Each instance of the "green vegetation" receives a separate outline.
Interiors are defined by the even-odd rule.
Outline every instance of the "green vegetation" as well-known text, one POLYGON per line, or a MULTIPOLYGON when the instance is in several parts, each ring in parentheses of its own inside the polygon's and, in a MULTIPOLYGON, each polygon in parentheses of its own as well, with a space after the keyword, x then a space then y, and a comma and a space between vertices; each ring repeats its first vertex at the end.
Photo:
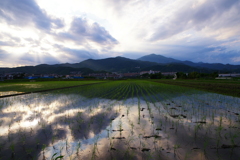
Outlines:
POLYGON ((233 96, 240 97, 240 81, 236 80, 157 80, 154 81, 166 84, 176 85, 180 86, 189 87, 206 91, 210 92, 219 93, 221 94, 233 96))
POLYGON ((107 83, 100 83, 92 85, 86 85, 65 89, 5 98, 0 98, 0 124, 1 128, 0 137, 0 159, 62 159, 66 160, 73 159, 139 159, 150 160, 154 159, 171 160, 185 159, 187 160, 214 159, 240 159, 239 147, 240 139, 240 119, 239 98, 201 91, 187 87, 172 85, 146 80, 123 80, 121 81, 104 81, 107 83))
POLYGON ((71 81, 38 81, 32 80, 32 82, 28 81, 22 81, 24 82, 18 81, 12 81, 4 82, 0 82, 0 92, 14 91, 19 92, 32 92, 36 91, 52 89, 57 88, 61 88, 73 86, 88 84, 97 83, 101 82, 103 81, 93 80, 89 80, 71 81))
POLYGON ((217 72, 209 73, 202 73, 194 71, 195 72, 191 72, 188 74, 182 72, 178 72, 177 75, 178 79, 195 79, 204 78, 207 79, 205 78, 214 79, 217 77, 218 77, 218 73, 217 72))
POLYGON ((86 75, 90 73, 92 73, 96 72, 88 68, 83 67, 81 68, 73 68, 66 65, 68 64, 62 64, 62 66, 57 64, 58 65, 54 65, 40 64, 42 65, 32 66, 27 66, 12 68, 0 68, 0 73, 6 72, 4 73, 19 72, 31 74, 40 74, 38 73, 45 74, 51 74, 53 73, 66 75, 64 74, 70 74, 70 72, 81 72, 86 75))

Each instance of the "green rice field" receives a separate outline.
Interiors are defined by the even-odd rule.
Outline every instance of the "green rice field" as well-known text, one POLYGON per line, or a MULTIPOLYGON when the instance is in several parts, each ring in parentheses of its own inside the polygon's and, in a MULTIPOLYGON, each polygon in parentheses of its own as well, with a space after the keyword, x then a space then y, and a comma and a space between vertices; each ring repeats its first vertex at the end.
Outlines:
MULTIPOLYGON (((109 159, 122 160, 233 160, 240 159, 240 98, 188 88, 180 86, 141 80, 123 80, 121 81, 107 81, 107 82, 39 93, 35 93, 4 98, 0 98, 0 159, 5 160, 55 160, 59 159, 70 160, 111 160, 109 159)), ((13 94, 7 91, 16 92, 27 92, 22 88, 20 88, 8 90, 7 86, 0 86, 0 92, 5 87, 4 94, 13 94)), ((88 83, 83 81, 83 85, 88 83)))
POLYGON ((33 92, 37 91, 54 89, 59 88, 75 86, 90 84, 96 83, 100 83, 103 81, 90 80, 92 81, 37 81, 33 80, 32 82, 14 82, 16 81, 10 82, 12 81, 6 82, 0 82, 0 96, 15 94, 20 93, 33 92))

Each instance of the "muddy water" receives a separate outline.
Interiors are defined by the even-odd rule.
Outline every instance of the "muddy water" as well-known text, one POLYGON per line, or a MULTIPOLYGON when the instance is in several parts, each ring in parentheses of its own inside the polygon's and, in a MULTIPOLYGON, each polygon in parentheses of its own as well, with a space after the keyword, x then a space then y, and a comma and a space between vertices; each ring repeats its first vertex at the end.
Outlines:
POLYGON ((198 160, 213 159, 240 159, 240 139, 239 98, 235 98, 211 93, 173 96, 171 94, 165 95, 156 95, 128 98, 121 100, 112 100, 100 98, 87 98, 77 94, 57 94, 50 93, 46 94, 33 94, 14 97, 4 98, 0 100, 1 111, 0 114, 0 159, 54 159, 59 156, 63 156, 63 159, 162 159, 194 159, 198 160))

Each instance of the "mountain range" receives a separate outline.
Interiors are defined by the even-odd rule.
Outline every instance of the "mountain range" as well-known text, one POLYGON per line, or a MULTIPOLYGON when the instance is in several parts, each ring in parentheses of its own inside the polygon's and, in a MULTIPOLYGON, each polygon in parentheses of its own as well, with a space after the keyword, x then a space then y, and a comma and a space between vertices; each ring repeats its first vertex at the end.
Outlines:
POLYGON ((22 72, 32 74, 48 74, 52 73, 61 74, 68 74, 71 72, 81 72, 84 74, 107 71, 108 72, 118 72, 122 73, 131 72, 137 72, 144 71, 155 70, 163 72, 191 72, 195 71, 203 73, 220 72, 224 73, 225 72, 240 72, 240 65, 235 65, 216 63, 196 63, 189 61, 182 61, 162 56, 162 55, 151 54, 142 57, 136 60, 123 57, 108 58, 95 60, 91 59, 85 60, 81 62, 72 64, 69 63, 57 64, 54 65, 42 64, 35 66, 28 66, 12 68, 0 68, 0 73, 18 72, 22 72))
POLYGON ((183 64, 194 67, 210 69, 217 70, 226 70, 231 71, 238 70, 240 69, 240 65, 234 65, 217 63, 206 63, 200 62, 196 63, 189 61, 182 61, 171 58, 168 58, 161 55, 151 54, 149 55, 147 55, 140 58, 138 60, 146 61, 155 62, 163 64, 176 63, 183 64))

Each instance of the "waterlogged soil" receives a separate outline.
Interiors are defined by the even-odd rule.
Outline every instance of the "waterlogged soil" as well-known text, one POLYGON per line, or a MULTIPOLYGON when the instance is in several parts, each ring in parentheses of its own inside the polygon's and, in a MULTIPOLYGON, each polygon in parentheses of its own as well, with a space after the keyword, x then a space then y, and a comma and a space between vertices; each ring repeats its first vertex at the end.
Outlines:
POLYGON ((0 159, 55 159, 60 156, 64 159, 99 159, 103 160, 108 159, 161 159, 165 160, 192 159, 200 160, 229 159, 235 160, 240 158, 240 121, 239 98, 210 93, 182 88, 178 88, 151 82, 111 82, 111 84, 101 84, 90 86, 79 87, 76 89, 69 89, 66 91, 57 91, 40 94, 35 93, 33 94, 4 98, 0 99, 1 110, 0 115, 0 159))

